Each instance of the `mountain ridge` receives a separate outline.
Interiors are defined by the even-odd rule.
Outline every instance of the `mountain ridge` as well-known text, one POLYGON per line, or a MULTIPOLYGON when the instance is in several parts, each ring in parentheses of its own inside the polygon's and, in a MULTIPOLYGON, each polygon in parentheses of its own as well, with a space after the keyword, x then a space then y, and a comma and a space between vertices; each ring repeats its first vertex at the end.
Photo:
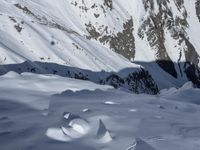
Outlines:
MULTIPOLYGON (((188 79, 199 87, 200 70, 199 72, 200 45, 198 32, 200 28, 199 14, 200 10, 199 0, 194 1, 188 0, 133 0, 129 0, 125 2, 118 0, 103 0, 99 1, 91 0, 50 1, 46 0, 42 1, 30 0, 26 1, 20 0, 3 0, 0 6, 1 9, 0 14, 0 61, 2 65, 7 64, 19 64, 28 61, 37 61, 69 66, 96 71, 104 70, 108 72, 112 71, 117 72, 125 68, 144 68, 150 68, 135 62, 155 62, 147 72, 159 66, 159 70, 164 70, 167 74, 160 74, 166 77, 170 75, 178 81, 182 81, 182 86, 188 79)), ((162 81, 164 86, 162 88, 168 87, 166 82, 162 81)), ((174 86, 180 87, 179 83, 174 86)), ((154 79, 154 74, 150 73, 154 79)))

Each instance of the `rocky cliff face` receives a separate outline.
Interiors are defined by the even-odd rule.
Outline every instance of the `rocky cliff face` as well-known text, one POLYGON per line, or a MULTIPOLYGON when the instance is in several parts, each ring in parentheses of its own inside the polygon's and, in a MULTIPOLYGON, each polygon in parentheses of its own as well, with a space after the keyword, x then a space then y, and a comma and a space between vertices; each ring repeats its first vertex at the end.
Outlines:
MULTIPOLYGON (((150 51, 144 51, 147 53, 153 53, 153 57, 152 60, 156 62, 161 68, 175 78, 183 77, 184 72, 189 77, 188 71, 186 66, 190 66, 193 65, 198 71, 200 54, 199 39, 193 39, 199 37, 196 35, 192 35, 195 30, 199 31, 200 23, 196 21, 200 18, 200 0, 193 1, 185 0, 153 0, 131 1, 124 2, 125 4, 121 1, 112 1, 110 0, 108 5, 104 2, 97 4, 93 0, 88 3, 81 1, 76 1, 76 7, 82 9, 81 4, 85 5, 85 17, 87 18, 89 14, 95 15, 92 17, 93 23, 88 18, 89 22, 86 21, 85 27, 87 30, 86 36, 95 39, 104 45, 107 44, 110 48, 112 50, 122 55, 131 61, 138 60, 137 53, 140 53, 140 44, 136 47, 135 39, 139 39, 141 44, 146 45, 150 51), (110 25, 110 17, 112 21, 115 26, 110 25), (130 11, 131 6, 134 10, 130 11), (105 19, 105 23, 101 21, 105 19), (126 7, 128 4, 130 7, 126 7), (122 17, 123 15, 127 17, 122 17)), ((145 57, 143 57, 141 61, 145 61, 145 57)), ((197 79, 200 74, 196 74, 197 79)))
MULTIPOLYGON (((189 80, 193 81, 198 86, 200 86, 199 81, 200 40, 200 0, 125 0, 66 0, 45 0, 41 1, 33 0, 3 0, 0 6, 0 61, 1 65, 13 63, 21 63, 25 61, 37 61, 57 64, 81 68, 95 71, 104 70, 108 72, 123 70, 125 68, 138 68, 137 71, 144 72, 141 67, 150 68, 150 74, 155 79, 154 73, 158 70, 151 69, 158 65, 160 72, 165 71, 159 76, 165 76, 178 86, 189 80), (150 61, 153 66, 149 67, 150 61), (146 66, 142 66, 145 62, 146 66)), ((111 83, 113 75, 106 81, 111 83)), ((133 73, 129 72, 126 75, 133 73)), ((134 84, 136 82, 134 77, 134 84)))
POLYGON ((199 20, 200 22, 200 0, 196 0, 195 7, 196 5, 196 13, 199 20))

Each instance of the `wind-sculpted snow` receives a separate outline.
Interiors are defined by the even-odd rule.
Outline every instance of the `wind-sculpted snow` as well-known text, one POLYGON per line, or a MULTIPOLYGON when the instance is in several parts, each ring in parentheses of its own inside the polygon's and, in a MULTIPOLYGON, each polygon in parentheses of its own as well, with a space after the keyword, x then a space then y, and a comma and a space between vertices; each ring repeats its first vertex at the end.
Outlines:
POLYGON ((11 72, 0 77, 0 141, 1 149, 5 150, 24 149, 42 150, 45 149, 53 150, 57 149, 62 150, 68 149, 73 150, 79 149, 84 150, 97 150, 101 149, 106 150, 148 150, 170 150, 174 149, 179 150, 199 150, 199 143, 200 133, 199 120, 200 107, 198 100, 200 90, 193 88, 192 83, 188 83, 179 89, 170 89, 162 90, 160 94, 154 96, 143 94, 137 95, 114 89, 108 86, 95 84, 88 81, 84 81, 75 79, 64 78, 56 75, 39 75, 28 73, 18 74, 11 72))

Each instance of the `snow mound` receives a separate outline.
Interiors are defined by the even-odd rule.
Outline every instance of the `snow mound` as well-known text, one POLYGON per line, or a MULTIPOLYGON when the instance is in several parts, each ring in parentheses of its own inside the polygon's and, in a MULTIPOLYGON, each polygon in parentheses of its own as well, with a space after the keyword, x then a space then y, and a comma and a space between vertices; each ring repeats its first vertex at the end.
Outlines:
POLYGON ((62 118, 61 128, 64 134, 72 138, 79 138, 87 134, 90 128, 89 129, 89 125, 87 121, 83 119, 79 116, 78 116, 67 112, 63 114, 63 120, 62 118))
POLYGON ((59 128, 49 128, 48 130, 47 128, 46 135, 47 137, 53 140, 59 141, 62 142, 70 142, 71 140, 71 138, 63 134, 62 130, 59 128))
POLYGON ((59 128, 51 128, 47 129, 46 134, 46 136, 53 140, 59 141, 62 142, 69 142, 82 137, 88 133, 90 129, 88 122, 80 117, 81 116, 76 115, 66 112, 63 115, 63 117, 61 123, 61 127, 59 128))
POLYGON ((2 76, 3 77, 11 78, 12 76, 12 78, 19 77, 21 75, 19 74, 18 73, 13 71, 9 71, 8 73, 2 76))
POLYGON ((178 89, 173 87, 168 89, 164 89, 160 91, 160 95, 169 95, 177 93, 182 91, 189 90, 194 88, 194 86, 192 82, 186 82, 182 87, 178 89))

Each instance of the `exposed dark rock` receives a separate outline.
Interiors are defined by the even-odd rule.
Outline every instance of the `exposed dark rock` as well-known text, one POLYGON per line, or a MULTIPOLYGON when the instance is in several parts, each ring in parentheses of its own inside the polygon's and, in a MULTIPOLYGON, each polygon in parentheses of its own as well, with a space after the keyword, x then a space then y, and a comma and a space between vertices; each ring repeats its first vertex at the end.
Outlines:
POLYGON ((123 88, 128 90, 134 93, 142 93, 155 94, 159 93, 159 90, 155 82, 148 72, 142 68, 137 70, 133 68, 128 70, 128 73, 125 69, 124 72, 126 72, 126 76, 121 77, 119 72, 94 72, 87 70, 65 66, 60 65, 51 63, 33 62, 25 62, 21 64, 17 64, 0 66, 0 75, 2 75, 10 71, 14 71, 20 73, 26 72, 30 72, 40 74, 54 74, 59 75, 65 77, 73 78, 83 80, 88 80, 92 82, 94 82, 98 84, 109 85, 113 86, 115 88, 123 88), (96 80, 95 77, 100 77, 96 80), (16 69, 19 68, 21 69, 16 69))
POLYGON ((20 33, 22 30, 22 26, 21 28, 20 24, 16 24, 18 25, 14 25, 15 29, 20 33))
POLYGON ((126 22, 123 26, 124 30, 121 32, 117 33, 117 35, 116 35, 112 37, 111 36, 110 44, 110 48, 112 49, 116 52, 122 55, 130 60, 135 58, 135 39, 133 35, 133 29, 134 31, 133 24, 133 20, 132 18, 126 22))
POLYGON ((113 4, 112 0, 104 0, 104 5, 108 7, 108 9, 109 7, 111 11, 113 8, 113 4))
POLYGON ((170 28, 171 20, 172 17, 170 16, 166 17, 168 16, 164 14, 163 13, 162 9, 159 14, 155 15, 149 16, 149 18, 143 22, 143 23, 138 32, 139 37, 143 39, 146 36, 150 46, 155 50, 156 50, 156 59, 159 66, 164 70, 176 78, 177 76, 177 74, 174 65, 169 56, 165 47, 164 42, 165 44, 164 28, 170 28), (161 19, 165 16, 166 20, 161 19))
POLYGON ((200 71, 199 67, 188 62, 187 64, 186 62, 185 69, 186 67, 185 72, 189 80, 193 82, 193 83, 196 87, 200 88, 200 71))
POLYGON ((54 41, 51 41, 51 44, 52 46, 56 44, 55 43, 54 41))
POLYGON ((122 78, 119 76, 115 74, 113 74, 106 78, 105 82, 103 82, 104 84, 106 83, 113 86, 113 87, 118 88, 120 87, 127 88, 131 91, 135 93, 142 93, 155 94, 159 93, 159 90, 153 79, 148 72, 141 68, 139 71, 128 74, 128 76, 124 78, 122 78))
POLYGON ((165 71, 174 77, 177 78, 177 73, 173 62, 172 61, 158 60, 156 61, 159 66, 165 71))
MULTIPOLYGON (((126 58, 130 60, 133 60, 135 56, 135 39, 133 35, 133 31, 134 29, 133 24, 133 20, 131 17, 128 21, 123 24, 123 31, 121 32, 119 32, 115 35, 112 34, 102 35, 91 23, 85 24, 87 30, 89 34, 90 35, 86 37, 89 39, 91 39, 91 38, 99 41, 102 43, 108 43, 111 49, 115 51, 116 53, 120 54, 126 58)), ((104 27, 104 30, 107 34, 108 32, 108 31, 107 27, 104 27)))
POLYGON ((200 23, 200 0, 196 0, 195 7, 196 5, 196 13, 200 23))
POLYGON ((70 29, 68 29, 64 26, 61 25, 57 23, 52 20, 48 20, 45 16, 41 16, 36 14, 29 9, 28 7, 24 6, 21 5, 17 3, 18 4, 14 4, 14 6, 21 10, 26 14, 32 16, 32 18, 36 20, 39 24, 47 26, 51 28, 55 28, 65 32, 69 34, 74 34, 78 36, 81 36, 78 33, 70 29))

